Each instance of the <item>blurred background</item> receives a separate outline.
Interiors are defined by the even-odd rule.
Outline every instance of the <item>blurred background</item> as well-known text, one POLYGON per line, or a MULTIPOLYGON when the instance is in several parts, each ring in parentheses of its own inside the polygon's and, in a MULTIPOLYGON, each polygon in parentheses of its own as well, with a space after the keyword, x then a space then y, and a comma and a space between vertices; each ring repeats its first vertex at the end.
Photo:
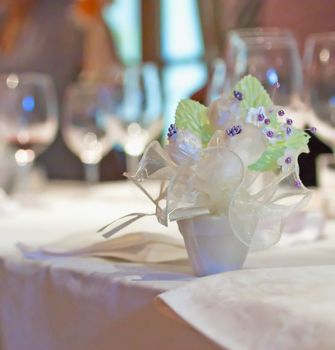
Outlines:
POLYGON ((52 179, 85 179, 89 182, 122 179, 124 170, 133 171, 146 145, 153 139, 163 140, 169 124, 173 122, 176 105, 180 99, 190 97, 208 104, 223 92, 227 94, 238 79, 248 73, 257 76, 272 94, 274 83, 279 81, 281 86, 275 96, 275 102, 287 107, 292 116, 297 115, 297 122, 308 129, 318 127, 317 137, 312 136, 311 153, 300 158, 302 180, 311 187, 316 184, 316 156, 321 153, 331 153, 335 145, 335 33, 335 4, 333 0, 182 0, 0 0, 0 120, 1 184, 8 192, 26 187, 27 179, 34 163, 42 176, 52 179))

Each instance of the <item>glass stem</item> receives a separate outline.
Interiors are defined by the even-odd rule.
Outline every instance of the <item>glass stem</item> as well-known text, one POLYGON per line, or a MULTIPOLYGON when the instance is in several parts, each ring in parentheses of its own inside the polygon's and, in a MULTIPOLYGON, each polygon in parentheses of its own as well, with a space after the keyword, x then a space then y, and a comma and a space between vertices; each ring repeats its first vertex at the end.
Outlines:
POLYGON ((16 188, 15 192, 21 195, 25 195, 30 191, 31 187, 31 171, 33 166, 33 162, 27 162, 17 163, 17 175, 16 188))
POLYGON ((90 184, 94 184, 98 183, 100 178, 99 169, 98 163, 85 163, 84 165, 85 177, 85 181, 90 184))
POLYGON ((136 172, 138 168, 139 162, 139 156, 135 156, 128 154, 126 154, 126 169, 128 174, 134 175, 136 172))

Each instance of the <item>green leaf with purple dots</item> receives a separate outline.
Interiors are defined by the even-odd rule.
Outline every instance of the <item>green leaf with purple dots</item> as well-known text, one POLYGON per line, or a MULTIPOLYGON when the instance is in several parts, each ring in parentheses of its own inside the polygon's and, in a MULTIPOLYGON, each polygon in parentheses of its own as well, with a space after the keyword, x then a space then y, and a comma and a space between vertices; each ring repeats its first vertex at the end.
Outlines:
POLYGON ((299 153, 309 153, 308 142, 310 137, 307 133, 302 130, 296 128, 292 128, 292 134, 288 138, 268 146, 259 159, 248 167, 250 170, 263 172, 264 171, 274 171, 279 167, 278 163, 278 159, 284 155, 285 149, 295 149, 299 153))
POLYGON ((269 171, 273 171, 279 168, 278 161, 279 158, 283 156, 285 151, 285 147, 284 143, 276 143, 278 144, 271 145, 264 151, 259 159, 254 163, 250 165, 249 165, 248 169, 251 170, 261 172, 269 171))
POLYGON ((241 102, 241 106, 247 110, 250 108, 256 108, 261 106, 265 107, 269 107, 273 105, 273 103, 270 97, 265 89, 259 81, 259 80, 251 75, 247 75, 238 82, 234 89, 235 91, 239 91, 243 94, 243 98, 241 102))

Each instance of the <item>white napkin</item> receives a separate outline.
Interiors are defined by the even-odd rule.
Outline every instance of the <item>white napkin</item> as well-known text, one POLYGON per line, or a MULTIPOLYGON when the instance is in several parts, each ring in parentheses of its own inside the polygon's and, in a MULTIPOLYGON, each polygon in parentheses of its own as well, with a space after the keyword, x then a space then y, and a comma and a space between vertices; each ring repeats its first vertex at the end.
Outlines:
POLYGON ((39 247, 26 245, 28 244, 18 243, 17 245, 25 257, 32 259, 43 259, 51 257, 90 256, 94 256, 120 259, 133 262, 158 263, 186 259, 187 255, 181 238, 179 239, 167 235, 145 232, 136 232, 127 234, 110 239, 103 239, 100 235, 89 233, 72 235, 39 247))
MULTIPOLYGON (((21 250, 25 257, 32 259, 44 259, 50 257, 83 256, 94 256, 120 259, 133 262, 159 263, 178 260, 187 259, 187 255, 181 235, 176 232, 169 232, 162 234, 140 231, 138 232, 130 233, 108 239, 103 238, 100 234, 90 232, 70 235, 53 242, 39 246, 22 243, 17 244, 18 248, 21 250)), ((322 215, 314 213, 301 213, 294 216, 288 220, 282 240, 279 245, 284 246, 305 242, 313 241, 319 238, 324 223, 324 219, 322 215)))
POLYGON ((240 350, 254 349, 263 350, 314 350, 318 349, 327 350, 335 350, 335 266, 317 266, 311 267, 262 269, 254 270, 243 270, 220 274, 198 279, 183 286, 164 293, 158 296, 156 305, 166 316, 167 310, 171 310, 171 316, 177 315, 201 333, 225 349, 240 350))

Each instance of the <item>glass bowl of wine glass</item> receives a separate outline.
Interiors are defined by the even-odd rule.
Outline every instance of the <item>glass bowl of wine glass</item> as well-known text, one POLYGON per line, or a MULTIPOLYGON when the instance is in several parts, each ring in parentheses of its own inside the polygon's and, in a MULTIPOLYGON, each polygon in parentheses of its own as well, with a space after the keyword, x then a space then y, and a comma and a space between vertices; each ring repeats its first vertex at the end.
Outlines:
POLYGON ((67 89, 61 130, 66 144, 73 153, 79 157, 84 166, 85 176, 85 180, 89 183, 96 183, 100 180, 99 165, 100 161, 112 147, 114 143, 113 138, 113 121, 110 115, 110 104, 113 103, 113 96, 118 94, 109 86, 100 81, 81 81, 74 84, 67 89))
POLYGON ((50 145, 56 136, 58 125, 58 111, 57 100, 54 86, 52 80, 48 75, 37 73, 24 73, 20 74, 13 73, 0 76, 0 136, 6 145, 10 147, 14 153, 16 163, 18 166, 18 185, 19 191, 25 192, 29 183, 29 173, 35 159, 40 154, 50 145))
POLYGON ((226 61, 226 76, 223 85, 223 93, 229 94, 233 86, 245 75, 250 74, 256 77, 263 85, 272 96, 275 104, 283 106, 299 125, 297 126, 302 126, 305 122, 301 117, 301 112, 304 107, 302 102, 303 92, 303 83, 302 66, 298 48, 297 42, 294 36, 289 30, 276 28, 250 28, 246 29, 234 30, 228 33, 228 41, 226 61), (281 87, 278 89, 274 90, 278 82, 281 87))
POLYGON ((303 63, 305 75, 305 98, 308 109, 308 121, 310 125, 317 128, 317 136, 323 140, 327 144, 331 147, 334 154, 335 146, 335 32, 315 34, 308 37, 306 41, 303 63))
POLYGON ((126 160, 127 172, 131 173, 135 172, 138 166, 139 159, 149 142, 160 137, 163 128, 162 105, 161 86, 158 68, 155 64, 147 62, 139 64, 122 67, 112 67, 101 77, 95 77, 95 81, 103 85, 107 92, 109 90, 109 99, 106 105, 108 112, 109 124, 111 127, 111 132, 110 139, 113 144, 117 144, 122 147, 126 155, 126 160))

